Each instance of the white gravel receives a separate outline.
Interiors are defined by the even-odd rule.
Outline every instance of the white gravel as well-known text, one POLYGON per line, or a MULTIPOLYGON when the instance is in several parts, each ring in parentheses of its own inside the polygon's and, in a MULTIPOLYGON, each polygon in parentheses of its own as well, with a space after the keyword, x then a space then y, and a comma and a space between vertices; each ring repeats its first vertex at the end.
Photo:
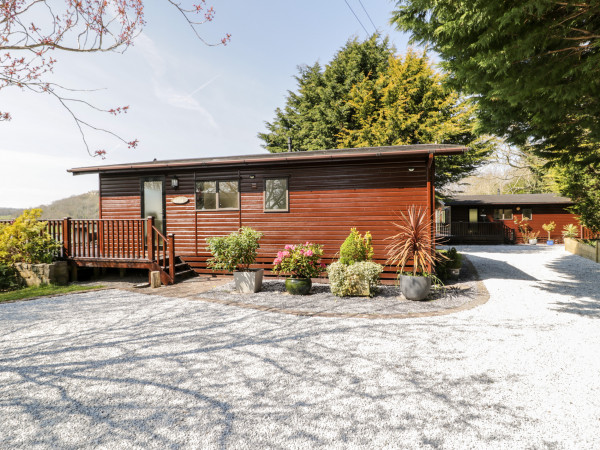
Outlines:
POLYGON ((151 296, 114 290, 0 305, 0 448, 314 448, 559 448, 600 449, 600 265, 564 252, 563 247, 463 247, 479 271, 491 296, 489 302, 475 309, 440 317, 398 320, 339 319, 301 317, 238 308, 192 300, 151 296))

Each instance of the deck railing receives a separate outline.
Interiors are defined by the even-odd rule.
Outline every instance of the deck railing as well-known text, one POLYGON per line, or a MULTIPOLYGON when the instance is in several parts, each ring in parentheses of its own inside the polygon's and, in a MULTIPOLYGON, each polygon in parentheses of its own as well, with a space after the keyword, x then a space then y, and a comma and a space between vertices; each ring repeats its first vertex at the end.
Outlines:
MULTIPOLYGON (((156 263, 173 281, 175 274, 175 237, 173 233, 165 236, 154 226, 154 220, 151 216, 146 219, 76 219, 66 218, 58 220, 44 220, 47 224, 47 232, 62 246, 55 256, 66 259, 130 261, 156 263)), ((13 220, 0 220, 0 224, 11 224, 13 220)))
POLYGON ((600 239, 600 233, 595 233, 589 229, 585 227, 580 225, 580 238, 583 239, 600 239))
POLYGON ((500 222, 454 222, 450 224, 450 236, 460 238, 470 238, 476 240, 496 239, 507 243, 515 241, 514 231, 500 222))

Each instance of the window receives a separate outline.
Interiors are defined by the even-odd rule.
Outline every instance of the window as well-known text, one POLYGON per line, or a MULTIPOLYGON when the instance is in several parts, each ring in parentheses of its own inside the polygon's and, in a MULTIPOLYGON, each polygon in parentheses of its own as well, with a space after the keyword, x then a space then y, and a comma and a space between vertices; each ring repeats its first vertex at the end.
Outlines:
POLYGON ((513 216, 512 209, 495 209, 494 212, 494 219, 497 220, 512 220, 513 216))
POLYGON ((269 178, 265 179, 264 200, 264 207, 265 211, 288 211, 288 178, 269 178))
POLYGON ((227 180, 221 181, 196 181, 196 210, 239 209, 239 186, 238 181, 227 180))
POLYGON ((532 209, 523 209, 522 212, 522 219, 527 219, 532 220, 532 209))

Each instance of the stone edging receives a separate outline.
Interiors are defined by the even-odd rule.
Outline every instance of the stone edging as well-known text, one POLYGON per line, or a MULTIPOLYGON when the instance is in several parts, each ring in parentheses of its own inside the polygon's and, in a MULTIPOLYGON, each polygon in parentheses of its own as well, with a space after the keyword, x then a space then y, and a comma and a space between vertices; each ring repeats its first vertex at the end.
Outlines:
POLYGON ((457 307, 435 311, 408 313, 386 314, 362 313, 338 313, 316 312, 288 309, 227 300, 211 299, 199 297, 193 299, 206 302, 230 306, 267 312, 271 312, 298 316, 313 317, 336 318, 353 318, 376 319, 400 319, 430 317, 446 315, 468 310, 484 304, 489 300, 490 296, 473 264, 465 257, 465 260, 474 274, 476 281, 477 291, 476 298, 457 307))

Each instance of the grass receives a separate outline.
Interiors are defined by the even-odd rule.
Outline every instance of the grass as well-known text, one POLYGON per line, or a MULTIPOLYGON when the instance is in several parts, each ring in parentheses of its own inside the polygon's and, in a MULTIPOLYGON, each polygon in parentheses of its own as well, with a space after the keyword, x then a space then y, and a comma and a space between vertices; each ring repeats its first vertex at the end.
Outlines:
POLYGON ((84 291, 101 288, 104 286, 98 285, 88 285, 90 286, 75 285, 61 286, 49 284, 50 285, 44 285, 27 287, 12 291, 0 293, 0 302, 26 299, 61 294, 84 291))

